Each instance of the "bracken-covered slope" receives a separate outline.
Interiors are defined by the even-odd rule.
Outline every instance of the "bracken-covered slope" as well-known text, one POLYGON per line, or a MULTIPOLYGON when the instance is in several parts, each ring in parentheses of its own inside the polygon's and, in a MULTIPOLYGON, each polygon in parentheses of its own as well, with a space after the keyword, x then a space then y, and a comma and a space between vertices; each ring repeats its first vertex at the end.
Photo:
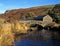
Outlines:
POLYGON ((7 10, 4 14, 0 14, 0 17, 6 19, 6 21, 7 21, 14 22, 12 21, 23 19, 32 18, 36 16, 41 16, 46 15, 46 14, 48 10, 53 8, 55 6, 53 5, 49 5, 45 6, 40 6, 28 8, 16 9, 11 10, 7 10))

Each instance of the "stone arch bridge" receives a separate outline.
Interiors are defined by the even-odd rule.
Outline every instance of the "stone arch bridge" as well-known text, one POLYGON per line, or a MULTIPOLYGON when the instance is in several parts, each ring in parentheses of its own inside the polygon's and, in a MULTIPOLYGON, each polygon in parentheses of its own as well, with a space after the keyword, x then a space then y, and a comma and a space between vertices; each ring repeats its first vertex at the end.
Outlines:
POLYGON ((25 21, 20 21, 20 23, 27 24, 25 25, 29 27, 31 24, 38 24, 44 27, 45 26, 49 24, 43 22, 43 21, 31 20, 27 20, 25 21))

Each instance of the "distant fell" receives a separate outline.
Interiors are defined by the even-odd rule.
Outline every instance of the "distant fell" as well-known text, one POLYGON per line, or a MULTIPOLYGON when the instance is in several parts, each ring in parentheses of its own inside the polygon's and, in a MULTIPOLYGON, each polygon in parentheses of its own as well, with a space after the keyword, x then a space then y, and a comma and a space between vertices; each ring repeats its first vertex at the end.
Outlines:
POLYGON ((5 10, 7 11, 3 14, 0 14, 0 17, 6 19, 6 21, 13 22, 16 20, 20 20, 23 19, 24 20, 28 18, 33 18, 37 16, 43 16, 47 14, 48 10, 53 8, 55 6, 53 5, 48 5, 44 6, 39 6, 28 8, 15 9, 11 10, 5 10))

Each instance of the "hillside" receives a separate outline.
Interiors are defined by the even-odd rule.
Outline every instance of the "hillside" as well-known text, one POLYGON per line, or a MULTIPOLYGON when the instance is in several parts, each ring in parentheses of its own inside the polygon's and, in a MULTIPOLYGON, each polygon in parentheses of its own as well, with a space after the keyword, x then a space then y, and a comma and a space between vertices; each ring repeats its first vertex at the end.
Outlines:
POLYGON ((53 5, 49 5, 45 6, 40 6, 28 8, 16 9, 11 10, 7 10, 4 14, 0 14, 0 17, 6 19, 6 21, 12 22, 16 20, 24 19, 28 18, 32 18, 36 16, 41 16, 46 15, 46 14, 48 10, 53 8, 55 6, 53 5))
POLYGON ((54 9, 48 10, 48 14, 53 18, 56 23, 60 23, 60 4, 56 4, 53 8, 54 9))

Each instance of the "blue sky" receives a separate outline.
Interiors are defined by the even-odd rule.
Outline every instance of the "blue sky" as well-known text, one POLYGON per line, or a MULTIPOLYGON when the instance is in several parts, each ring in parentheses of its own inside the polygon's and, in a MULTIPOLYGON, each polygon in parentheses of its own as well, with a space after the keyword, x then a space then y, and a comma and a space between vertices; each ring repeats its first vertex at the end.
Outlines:
POLYGON ((58 4, 59 3, 60 5, 60 0, 0 0, 0 13, 3 13, 7 10, 15 9, 22 8, 27 8, 35 6, 40 6, 45 5, 58 4))

